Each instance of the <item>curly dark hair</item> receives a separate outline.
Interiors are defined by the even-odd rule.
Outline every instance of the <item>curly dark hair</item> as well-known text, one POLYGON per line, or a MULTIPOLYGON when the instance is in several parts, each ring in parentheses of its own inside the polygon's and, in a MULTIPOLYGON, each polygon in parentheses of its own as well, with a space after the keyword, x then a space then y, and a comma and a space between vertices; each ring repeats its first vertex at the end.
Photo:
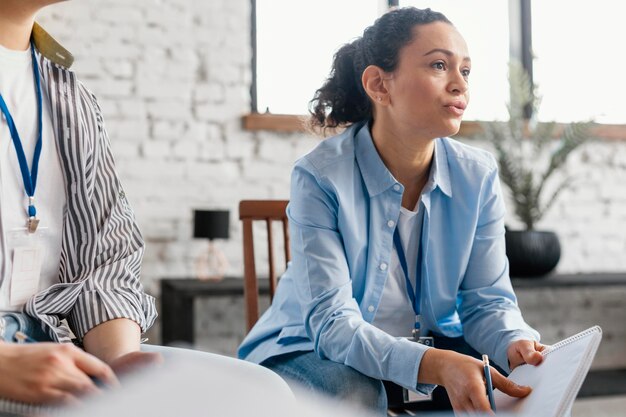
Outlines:
POLYGON ((393 72, 398 64, 400 49, 413 40, 413 27, 439 21, 452 24, 443 14, 429 9, 419 9, 412 7, 404 7, 392 10, 381 16, 370 26, 365 29, 363 35, 352 42, 344 45, 335 53, 330 74, 321 88, 317 90, 313 98, 309 103, 310 125, 315 128, 336 128, 371 118, 372 105, 361 83, 361 75, 367 66, 375 65, 387 72, 393 72))

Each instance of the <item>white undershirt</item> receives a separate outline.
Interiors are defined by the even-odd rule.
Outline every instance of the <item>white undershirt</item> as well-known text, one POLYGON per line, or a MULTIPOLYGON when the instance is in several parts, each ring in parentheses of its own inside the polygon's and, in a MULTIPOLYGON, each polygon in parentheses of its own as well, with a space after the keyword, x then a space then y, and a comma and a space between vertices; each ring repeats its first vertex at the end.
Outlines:
MULTIPOLYGON (((42 147, 35 196, 35 202, 37 217, 40 221, 36 237, 38 245, 43 248, 43 259, 39 285, 39 290, 47 288, 51 285, 58 282, 63 219, 66 201, 65 189, 51 117, 48 97, 42 80, 43 121, 42 136, 42 147)), ((25 226, 28 218, 27 209, 28 201, 15 149, 6 120, 2 114, 0 118, 0 303, 0 310, 20 310, 22 305, 11 305, 9 297, 11 282, 12 261, 15 247, 22 244, 17 242, 18 230, 22 230, 21 235, 25 235, 25 226)), ((0 91, 13 118, 21 140, 30 171, 37 137, 37 117, 38 109, 30 49, 23 51, 8 50, 0 45, 0 91)))
MULTIPOLYGON (((372 324, 378 328, 395 337, 409 337, 415 324, 415 314, 408 293, 404 273, 400 264, 395 244, 391 254, 389 273, 378 308, 372 324)), ((410 280, 414 290, 418 247, 424 210, 420 200, 417 205, 416 211, 411 211, 401 206, 397 225, 406 259, 410 280)))

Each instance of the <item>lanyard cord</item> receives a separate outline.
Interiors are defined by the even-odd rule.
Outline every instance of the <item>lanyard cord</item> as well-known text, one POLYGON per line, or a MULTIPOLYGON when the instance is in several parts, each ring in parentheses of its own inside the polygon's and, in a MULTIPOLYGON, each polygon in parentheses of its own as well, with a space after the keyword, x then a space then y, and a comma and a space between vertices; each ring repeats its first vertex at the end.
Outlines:
POLYGON ((398 225, 394 232, 394 244, 405 279, 407 291, 410 301, 411 301, 416 318, 415 328, 419 331, 420 325, 420 320, 421 282, 422 275, 421 271, 423 252, 422 246, 423 224, 423 217, 419 235, 417 257, 415 271, 415 289, 412 284, 409 277, 408 266, 400 235, 398 225))
POLYGON ((0 93, 0 108, 6 119, 16 151, 25 190, 29 198, 28 211, 28 216, 34 218, 36 215, 36 209, 34 205, 34 197, 38 173, 38 168, 42 146, 42 96, 39 70, 33 43, 31 41, 31 55, 36 89, 38 109, 37 127, 38 131, 37 141, 35 147, 31 171, 29 172, 28 165, 21 140, 13 119, 5 102, 0 93))

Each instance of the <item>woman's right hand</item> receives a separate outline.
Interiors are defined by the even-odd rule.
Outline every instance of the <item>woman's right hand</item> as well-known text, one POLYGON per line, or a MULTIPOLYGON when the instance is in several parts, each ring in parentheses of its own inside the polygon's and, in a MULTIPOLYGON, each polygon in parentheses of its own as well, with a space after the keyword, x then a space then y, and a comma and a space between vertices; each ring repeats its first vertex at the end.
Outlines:
POLYGON ((78 398, 86 395, 98 393, 100 389, 96 386, 94 379, 109 386, 117 386, 119 383, 110 367, 95 357, 68 343, 45 343, 17 344, 0 342, 0 397, 22 402, 38 404, 74 404, 78 402, 78 398))
MULTIPOLYGON (((418 382, 444 386, 455 412, 469 413, 477 412, 494 414, 492 413, 486 391, 483 363, 475 358, 452 351, 432 348, 426 351, 420 364, 418 382)), ((491 375, 493 386, 503 392, 514 397, 525 397, 531 392, 531 388, 518 385, 506 378, 491 366, 491 375)))

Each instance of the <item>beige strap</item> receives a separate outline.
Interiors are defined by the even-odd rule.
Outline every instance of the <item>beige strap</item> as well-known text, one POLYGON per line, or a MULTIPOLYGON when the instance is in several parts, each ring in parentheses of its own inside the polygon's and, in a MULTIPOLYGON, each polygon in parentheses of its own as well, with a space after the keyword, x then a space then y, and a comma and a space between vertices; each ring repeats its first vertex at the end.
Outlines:
POLYGON ((57 64, 67 69, 70 68, 74 61, 73 55, 62 46, 37 23, 35 23, 32 32, 32 37, 38 50, 44 57, 57 64))

